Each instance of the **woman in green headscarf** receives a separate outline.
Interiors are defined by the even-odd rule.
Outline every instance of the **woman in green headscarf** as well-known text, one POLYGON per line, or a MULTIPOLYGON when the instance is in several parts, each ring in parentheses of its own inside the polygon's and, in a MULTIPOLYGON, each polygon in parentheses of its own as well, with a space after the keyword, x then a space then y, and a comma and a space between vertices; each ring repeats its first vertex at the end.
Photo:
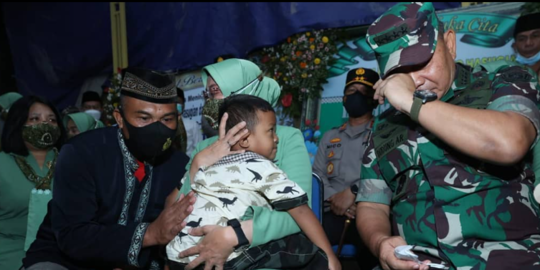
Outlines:
MULTIPOLYGON (((204 67, 202 74, 202 80, 205 87, 212 87, 216 83, 225 97, 236 94, 249 94, 265 99, 274 107, 276 106, 280 95, 280 87, 276 81, 263 75, 259 67, 250 61, 239 59, 230 59, 204 67)), ((304 139, 300 131, 296 128, 278 125, 276 133, 280 139, 276 156, 276 165, 281 169, 311 197, 311 166, 309 156, 304 143, 304 139)), ((275 211, 253 205, 245 214, 245 219, 252 219, 252 221, 242 221, 242 227, 248 239, 252 239, 250 248, 300 232, 300 228, 287 212, 275 211)), ((212 260, 219 256, 221 250, 216 250, 218 244, 214 245, 212 240, 208 239, 210 234, 207 234, 205 248, 198 249, 200 257, 207 257, 206 264, 213 264, 212 260)), ((200 151, 218 140, 218 137, 213 137, 199 143, 192 154, 192 159, 200 151)), ((179 192, 186 194, 190 191, 191 186, 187 178, 179 192)), ((208 233, 208 229, 200 228, 201 232, 208 233)), ((226 259, 230 252, 226 254, 221 255, 226 259)), ((191 162, 186 167, 189 172, 191 162)), ((222 233, 221 239, 225 238, 222 233)), ((233 233, 232 237, 237 238, 233 233)))
POLYGON ((70 138, 75 136, 86 131, 95 129, 105 127, 103 123, 98 120, 96 121, 94 117, 86 113, 82 112, 70 114, 64 116, 63 121, 68 133, 68 137, 70 138))

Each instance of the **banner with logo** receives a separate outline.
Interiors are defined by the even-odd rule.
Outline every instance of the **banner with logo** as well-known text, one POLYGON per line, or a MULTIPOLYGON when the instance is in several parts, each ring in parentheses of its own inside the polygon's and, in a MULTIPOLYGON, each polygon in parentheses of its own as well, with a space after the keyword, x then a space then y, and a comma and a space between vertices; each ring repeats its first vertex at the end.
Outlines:
MULTIPOLYGON (((514 61, 515 57, 514 52, 511 46, 513 42, 513 31, 516 18, 511 16, 500 15, 488 13, 474 13, 457 12, 437 14, 444 24, 445 30, 452 29, 456 32, 457 52, 456 62, 464 63, 473 67, 493 61, 502 60, 514 61)), ((342 105, 342 100, 347 72, 361 67, 372 69, 379 72, 374 53, 367 43, 364 36, 347 42, 340 47, 336 57, 338 61, 329 69, 330 75, 322 93, 319 124, 322 133, 334 127, 339 126, 347 120, 348 116, 342 105)), ((387 109, 389 105, 377 107, 374 111, 375 115, 387 109)))

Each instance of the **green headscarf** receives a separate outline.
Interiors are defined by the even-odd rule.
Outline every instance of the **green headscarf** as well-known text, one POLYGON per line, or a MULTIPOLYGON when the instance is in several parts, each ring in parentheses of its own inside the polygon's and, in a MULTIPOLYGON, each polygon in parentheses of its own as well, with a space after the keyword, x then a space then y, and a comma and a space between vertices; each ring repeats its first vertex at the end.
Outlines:
POLYGON ((94 117, 86 113, 82 112, 78 112, 78 113, 69 114, 64 117, 63 119, 64 127, 68 128, 67 127, 68 119, 72 119, 77 127, 80 133, 86 132, 86 131, 95 129, 105 127, 103 123, 100 120, 96 121, 94 117))
POLYGON ((0 96, 0 107, 4 109, 5 110, 9 110, 13 103, 22 97, 23 96, 18 93, 14 92, 10 92, 0 96))
POLYGON ((245 87, 245 89, 236 93, 237 94, 250 94, 261 98, 269 102, 274 107, 276 106, 279 98, 281 89, 278 83, 271 78, 262 76, 262 72, 260 68, 257 65, 250 61, 241 59, 228 59, 217 63, 209 65, 203 68, 202 79, 204 86, 206 89, 208 73, 212 77, 219 87, 225 97, 230 96, 233 91, 237 91, 245 87), (262 77, 262 81, 257 80, 260 75, 262 77))

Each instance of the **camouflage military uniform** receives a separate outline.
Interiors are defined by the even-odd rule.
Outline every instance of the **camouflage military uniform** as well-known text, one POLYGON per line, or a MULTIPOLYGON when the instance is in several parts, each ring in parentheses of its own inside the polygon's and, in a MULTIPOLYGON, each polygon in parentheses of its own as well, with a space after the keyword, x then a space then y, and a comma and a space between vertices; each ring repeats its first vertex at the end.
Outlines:
MULTIPOLYGON (((540 269, 540 231, 539 206, 533 198, 532 193, 534 174, 531 169, 531 151, 518 163, 511 166, 500 166, 486 163, 457 151, 416 123, 407 115, 391 109, 376 117, 370 144, 363 159, 360 187, 356 200, 391 205, 391 222, 394 235, 402 236, 422 259, 431 259, 436 262, 443 261, 452 269, 540 269)), ((424 65, 431 59, 437 45, 437 37, 444 30, 431 3, 399 3, 386 12, 370 26, 366 39, 375 52, 384 79, 396 68, 424 65)), ((529 119, 538 132, 540 124, 540 113, 537 107, 539 99, 537 76, 524 67, 503 65, 493 72, 473 71, 468 67, 456 63, 454 80, 449 90, 440 100, 447 103, 470 108, 517 113, 529 119)), ((531 149, 537 144, 538 135, 531 149)))
MULTIPOLYGON (((483 163, 456 151, 415 123, 407 116, 392 109, 376 118, 373 135, 363 160, 360 188, 357 201, 373 202, 391 205, 393 234, 402 236, 409 245, 416 245, 415 252, 439 258, 458 269, 523 269, 527 266, 540 269, 540 230, 539 207, 532 197, 534 175, 531 170, 530 158, 526 158, 521 164, 506 167, 483 163)), ((538 130, 538 111, 535 105, 539 100, 536 77, 520 66, 499 68, 499 73, 473 72, 468 68, 457 64, 454 84, 442 100, 456 105, 474 108, 484 108, 499 111, 513 111, 530 119, 538 130)))

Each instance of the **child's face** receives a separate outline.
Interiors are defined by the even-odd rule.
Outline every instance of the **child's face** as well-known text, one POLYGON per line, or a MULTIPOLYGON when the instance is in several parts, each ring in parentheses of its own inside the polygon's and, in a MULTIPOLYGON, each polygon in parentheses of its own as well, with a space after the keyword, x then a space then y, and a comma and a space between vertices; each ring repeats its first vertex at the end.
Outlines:
POLYGON ((250 141, 251 139, 249 150, 261 155, 271 160, 275 158, 277 150, 277 146, 279 139, 276 133, 276 117, 274 113, 270 111, 268 112, 257 111, 258 122, 256 126, 254 131, 250 134, 250 141))

